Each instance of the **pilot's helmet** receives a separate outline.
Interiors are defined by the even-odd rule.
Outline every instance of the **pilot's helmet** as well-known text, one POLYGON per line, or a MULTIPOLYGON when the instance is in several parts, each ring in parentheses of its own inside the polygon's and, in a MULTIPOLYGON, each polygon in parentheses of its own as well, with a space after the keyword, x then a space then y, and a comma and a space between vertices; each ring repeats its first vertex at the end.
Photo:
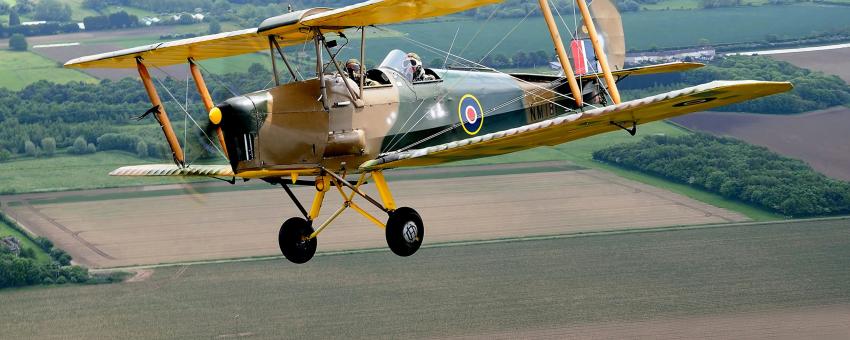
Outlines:
POLYGON ((421 59, 416 53, 411 52, 407 54, 407 65, 411 73, 413 74, 414 78, 418 78, 422 76, 423 70, 421 59))
POLYGON ((349 72, 353 72, 358 73, 360 72, 361 66, 360 62, 356 59, 350 59, 346 62, 345 67, 349 72))

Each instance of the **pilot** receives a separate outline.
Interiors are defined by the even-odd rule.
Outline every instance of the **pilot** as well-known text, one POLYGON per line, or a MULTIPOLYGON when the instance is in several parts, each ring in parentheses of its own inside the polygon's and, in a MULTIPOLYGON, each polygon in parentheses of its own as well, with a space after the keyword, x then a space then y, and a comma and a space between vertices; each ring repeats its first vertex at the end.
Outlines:
MULTIPOLYGON (((361 66, 360 62, 356 59, 349 59, 345 65, 345 70, 349 78, 351 79, 359 85, 361 76, 361 66)), ((370 86, 375 85, 375 82, 367 78, 364 83, 365 86, 370 86)))
POLYGON ((435 80, 435 77, 426 73, 422 64, 421 58, 415 53, 412 52, 407 54, 406 64, 409 65, 411 73, 413 77, 413 82, 430 81, 435 80))

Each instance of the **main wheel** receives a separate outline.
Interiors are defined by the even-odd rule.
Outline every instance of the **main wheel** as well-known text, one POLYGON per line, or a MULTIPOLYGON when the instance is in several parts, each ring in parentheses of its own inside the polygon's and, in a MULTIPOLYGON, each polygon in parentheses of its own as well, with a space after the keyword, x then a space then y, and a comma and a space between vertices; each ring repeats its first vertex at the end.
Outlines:
POLYGON ((311 225, 311 223, 304 219, 299 217, 294 217, 285 221, 281 227, 279 233, 279 246, 284 256, 290 261, 297 264, 302 264, 307 262, 314 256, 317 246, 317 242, 316 238, 308 239, 314 230, 311 225))
POLYGON ((387 243, 392 252, 400 256, 404 257, 412 255, 419 249, 423 241, 424 235, 424 226, 421 217, 414 209, 406 207, 402 207, 390 213, 390 215, 385 230, 387 243))

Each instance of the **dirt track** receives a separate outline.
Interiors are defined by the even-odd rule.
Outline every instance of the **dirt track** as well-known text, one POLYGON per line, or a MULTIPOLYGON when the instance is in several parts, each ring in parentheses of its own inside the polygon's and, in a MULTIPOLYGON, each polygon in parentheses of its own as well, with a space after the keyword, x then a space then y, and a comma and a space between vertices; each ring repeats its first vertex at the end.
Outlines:
MULTIPOLYGON (((396 181, 390 184, 399 204, 414 207, 422 214, 426 225, 426 243, 568 233, 627 228, 717 223, 747 220, 744 216, 704 204, 667 191, 630 181, 594 169, 527 174, 396 181)), ((10 214, 35 233, 46 236, 71 253, 76 261, 94 268, 280 254, 275 237, 284 218, 299 215, 280 189, 269 189, 205 194, 201 196, 182 195, 55 204, 18 205, 8 208, 10 214)), ((351 211, 347 211, 319 237, 319 251, 385 247, 383 231, 351 211)), ((338 193, 330 192, 322 211, 322 221, 341 205, 338 193)), ((295 193, 309 204, 314 188, 296 188, 295 193)), ((376 216, 383 216, 375 208, 366 208, 376 216)), ((367 185, 366 192, 375 192, 371 185, 367 185)), ((360 199, 361 207, 368 204, 360 199)))

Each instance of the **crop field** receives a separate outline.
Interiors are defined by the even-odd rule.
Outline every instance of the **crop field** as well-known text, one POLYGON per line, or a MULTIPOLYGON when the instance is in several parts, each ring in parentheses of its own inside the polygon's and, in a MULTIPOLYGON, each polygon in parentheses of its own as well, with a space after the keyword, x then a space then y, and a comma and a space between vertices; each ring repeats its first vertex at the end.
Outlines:
POLYGON ((93 82, 97 79, 76 70, 64 69, 59 69, 56 62, 32 52, 19 52, 4 50, 0 50, 0 87, 4 87, 12 90, 18 90, 31 83, 41 80, 46 80, 57 83, 65 83, 73 81, 82 81, 93 82))
POLYGON ((142 160, 128 153, 113 151, 107 151, 89 155, 58 155, 50 158, 22 159, 0 163, 0 170, 3 174, 0 178, 0 194, 88 189, 124 186, 169 183, 181 183, 181 179, 155 178, 139 178, 111 177, 107 174, 117 168, 125 165, 150 163, 152 160, 142 160))
POLYGON ((742 113, 705 112, 674 118, 673 121, 689 128, 714 134, 731 136, 756 145, 764 146, 778 153, 805 161, 817 171, 838 179, 850 180, 850 137, 846 134, 850 126, 850 107, 837 107, 831 109, 798 115, 761 115, 742 113))
POLYGON ((781 60, 789 62, 797 66, 839 76, 846 82, 850 83, 850 48, 833 50, 797 53, 793 53, 772 55, 771 57, 781 60))
MULTIPOLYGON (((774 34, 782 38, 804 37, 815 31, 821 32, 849 28, 850 24, 846 19, 850 14, 850 6, 800 5, 784 6, 768 6, 725 8, 706 10, 659 11, 626 12, 622 14, 628 49, 648 49, 652 47, 665 48, 697 45, 701 39, 706 39, 711 43, 722 43, 756 41, 763 41, 768 34, 774 34)), ((390 27, 407 34, 411 38, 447 51, 452 39, 459 27, 460 31, 452 52, 467 57, 484 55, 522 20, 518 19, 494 19, 490 21, 466 19, 396 25, 390 27)), ((493 53, 503 53, 511 57, 516 51, 551 51, 551 41, 541 17, 530 17, 511 34, 493 53)), ((417 51, 427 61, 446 56, 432 53, 402 39, 395 38, 370 41, 370 53, 380 55, 393 48, 398 48, 417 51)), ((562 13, 566 22, 572 25, 573 21, 572 13, 562 13)), ((568 35, 566 28, 562 28, 564 37, 568 35)))
MULTIPOLYGON (((458 174, 456 169, 421 170, 427 179, 393 180, 392 189, 399 205, 415 207, 422 214, 428 227, 426 242, 460 241, 645 227, 719 223, 748 220, 745 216, 698 202, 664 190, 626 180, 596 170, 580 170, 563 163, 531 164, 518 168, 483 166, 462 169, 466 174, 458 174)), ((72 255, 77 262, 95 268, 274 255, 279 254, 276 235, 280 224, 287 218, 300 215, 280 188, 275 189, 153 196, 148 193, 138 197, 98 199, 94 194, 81 199, 33 200, 7 204, 7 212, 30 230, 49 238, 72 255)), ((347 212, 319 237, 320 252, 385 247, 384 232, 353 212, 347 212)), ((321 220, 330 215, 342 202, 332 191, 325 202, 321 220)), ((308 205, 314 189, 301 187, 294 190, 308 205)), ((380 212, 364 202, 360 205, 383 219, 380 212)), ((367 192, 376 192, 369 184, 367 192)))
POLYGON ((707 337, 792 339, 809 338, 840 339, 850 334, 850 270, 850 220, 828 220, 678 229, 662 229, 473 244, 455 244, 426 248, 410 258, 399 258, 387 251, 321 256, 301 267, 281 260, 166 267, 146 271, 147 280, 114 285, 46 287, 1 291, 0 323, 5 336, 12 338, 219 338, 245 336, 264 338, 426 338, 456 336, 508 338, 637 338, 674 339, 707 337))

